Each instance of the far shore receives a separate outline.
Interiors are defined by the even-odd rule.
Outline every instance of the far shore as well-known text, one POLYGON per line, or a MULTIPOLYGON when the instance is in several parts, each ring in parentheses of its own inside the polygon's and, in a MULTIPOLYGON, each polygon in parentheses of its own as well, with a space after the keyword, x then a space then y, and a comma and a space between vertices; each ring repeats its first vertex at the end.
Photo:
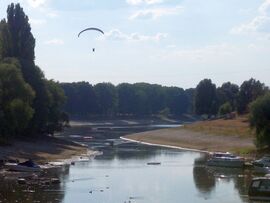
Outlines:
POLYGON ((10 146, 0 146, 0 160, 10 159, 22 161, 30 159, 34 160, 36 162, 41 164, 52 161, 57 161, 71 158, 74 156, 79 156, 83 154, 89 153, 87 147, 81 145, 73 142, 48 136, 44 136, 39 138, 35 140, 21 141, 23 140, 14 140, 10 146))
POLYGON ((198 132, 187 129, 183 127, 176 127, 178 128, 173 128, 157 130, 139 133, 131 134, 123 137, 124 139, 128 139, 133 140, 139 142, 146 143, 163 146, 170 146, 176 148, 181 148, 186 150, 208 152, 213 152, 217 151, 222 152, 231 152, 248 156, 250 156, 249 152, 256 150, 253 140, 253 138, 249 136, 245 137, 237 135, 215 135, 207 134, 203 132, 198 132))

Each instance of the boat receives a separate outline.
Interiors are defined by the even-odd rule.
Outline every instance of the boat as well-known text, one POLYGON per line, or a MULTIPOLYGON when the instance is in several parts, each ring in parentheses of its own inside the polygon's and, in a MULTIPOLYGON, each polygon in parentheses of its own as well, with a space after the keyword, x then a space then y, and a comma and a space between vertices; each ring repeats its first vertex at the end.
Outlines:
POLYGON ((243 157, 237 156, 232 154, 228 152, 225 153, 221 152, 215 152, 210 154, 210 158, 206 162, 208 166, 212 166, 229 167, 240 168, 244 166, 245 161, 243 157))
POLYGON ((252 200, 265 201, 269 201, 270 199, 270 177, 255 177, 257 178, 253 178, 249 187, 248 196, 249 194, 249 199, 252 200))
POLYGON ((256 162, 251 163, 253 164, 254 170, 255 172, 260 173, 268 173, 266 174, 270 173, 270 167, 262 163, 256 162))
POLYGON ((8 170, 12 171, 21 172, 41 172, 42 170, 40 166, 35 163, 31 160, 26 161, 21 163, 6 163, 5 166, 8 170))

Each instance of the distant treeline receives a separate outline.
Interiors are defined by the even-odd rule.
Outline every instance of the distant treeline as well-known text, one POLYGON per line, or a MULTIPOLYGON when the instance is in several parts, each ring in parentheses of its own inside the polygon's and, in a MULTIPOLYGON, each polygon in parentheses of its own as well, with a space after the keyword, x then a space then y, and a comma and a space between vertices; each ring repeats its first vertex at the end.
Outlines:
POLYGON ((162 114, 166 114, 180 115, 188 113, 191 114, 193 110, 192 104, 194 92, 194 89, 189 89, 185 90, 177 87, 165 87, 160 85, 143 83, 137 83, 133 84, 123 83, 116 86, 110 83, 100 83, 93 86, 87 82, 78 82, 76 83, 61 83, 61 86, 64 90, 67 100, 64 106, 64 110, 72 116, 86 118, 94 115, 109 116, 121 115, 128 116, 144 116, 162 114))
POLYGON ((6 141, 8 137, 21 136, 35 136, 41 134, 53 133, 58 130, 61 130, 68 120, 67 115, 62 111, 62 107, 65 100, 64 90, 55 82, 51 80, 47 80, 39 67, 35 65, 35 40, 32 34, 28 18, 19 4, 10 4, 7 10, 7 19, 1 20, 0 25, 0 143, 6 141))
POLYGON ((244 81, 240 87, 229 82, 225 83, 220 87, 216 87, 210 79, 205 79, 200 82, 196 88, 185 89, 177 87, 165 87, 160 85, 144 83, 137 83, 133 84, 123 83, 116 86, 110 83, 100 83, 93 86, 87 82, 67 83, 61 83, 61 86, 64 90, 67 100, 64 106, 64 110, 69 113, 72 117, 79 117, 86 118, 94 115, 111 116, 119 115, 142 116, 162 114, 167 115, 179 116, 185 114, 208 115, 206 116, 217 115, 223 115, 235 111, 241 114, 248 112, 248 105, 258 97, 265 94, 269 89, 261 82, 251 78, 250 80, 244 81))

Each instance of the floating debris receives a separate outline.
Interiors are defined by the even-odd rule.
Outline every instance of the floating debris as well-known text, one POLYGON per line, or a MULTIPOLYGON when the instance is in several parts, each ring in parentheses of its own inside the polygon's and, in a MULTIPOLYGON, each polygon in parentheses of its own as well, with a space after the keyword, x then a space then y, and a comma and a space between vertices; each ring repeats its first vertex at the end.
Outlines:
POLYGON ((148 162, 147 165, 161 165, 161 162, 148 162))

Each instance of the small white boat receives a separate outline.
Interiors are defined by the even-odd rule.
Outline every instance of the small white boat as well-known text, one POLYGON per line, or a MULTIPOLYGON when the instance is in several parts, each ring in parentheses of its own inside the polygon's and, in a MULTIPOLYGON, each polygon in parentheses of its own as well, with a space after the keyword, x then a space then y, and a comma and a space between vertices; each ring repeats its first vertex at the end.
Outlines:
POLYGON ((256 177, 258 178, 253 178, 251 183, 249 187, 248 196, 249 194, 249 199, 253 200, 264 201, 269 201, 270 199, 270 178, 268 177, 256 177))
POLYGON ((21 163, 6 163, 5 166, 8 170, 12 171, 23 172, 40 172, 42 171, 41 167, 36 164, 33 162, 29 160, 30 161, 28 161, 21 163))
POLYGON ((207 165, 210 166, 230 167, 240 168, 244 166, 245 161, 243 157, 237 156, 232 154, 228 152, 225 153, 221 152, 210 153, 210 157, 207 161, 207 165))

